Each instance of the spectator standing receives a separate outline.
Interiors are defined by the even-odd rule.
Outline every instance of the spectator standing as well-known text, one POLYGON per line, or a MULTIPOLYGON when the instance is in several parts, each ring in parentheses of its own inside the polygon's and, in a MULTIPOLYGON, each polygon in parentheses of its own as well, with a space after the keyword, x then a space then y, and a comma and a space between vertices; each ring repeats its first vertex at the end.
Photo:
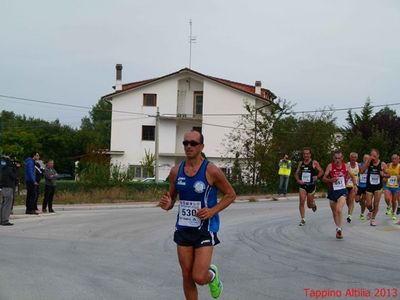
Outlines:
POLYGON ((0 162, 0 166, 1 170, 0 175, 0 186, 1 190, 0 195, 0 225, 5 226, 9 226, 14 225, 8 221, 11 213, 11 209, 13 201, 15 184, 16 184, 16 169, 12 161, 7 157, 1 157, 0 162))
POLYGON ((31 156, 25 159, 25 182, 27 191, 26 198, 26 214, 38 214, 38 211, 35 210, 36 188, 38 184, 36 180, 35 171, 35 161, 39 160, 40 156, 38 152, 34 151, 31 156))
POLYGON ((38 160, 35 161, 35 174, 37 185, 35 185, 35 196, 34 207, 36 212, 39 213, 40 213, 39 209, 38 208, 38 202, 40 194, 40 182, 43 177, 44 173, 45 166, 43 162, 43 161, 38 159, 38 160))
POLYGON ((54 168, 54 162, 53 160, 49 160, 44 171, 45 185, 45 191, 44 198, 42 206, 42 211, 43 213, 47 212, 47 205, 49 213, 54 213, 53 206, 52 208, 54 194, 55 192, 56 184, 56 180, 58 176, 57 172, 54 168))
POLYGON ((292 162, 288 159, 288 155, 286 153, 283 158, 280 160, 278 165, 279 167, 278 176, 279 174, 279 183, 278 194, 286 197, 289 182, 289 178, 291 173, 292 162))
POLYGON ((11 207, 11 214, 13 214, 13 210, 14 204, 16 198, 17 190, 17 188, 19 193, 19 182, 20 184, 19 176, 19 172, 21 165, 21 164, 17 159, 15 156, 11 158, 12 163, 13 161, 13 165, 15 172, 16 176, 16 180, 15 185, 13 191, 13 199, 11 207))

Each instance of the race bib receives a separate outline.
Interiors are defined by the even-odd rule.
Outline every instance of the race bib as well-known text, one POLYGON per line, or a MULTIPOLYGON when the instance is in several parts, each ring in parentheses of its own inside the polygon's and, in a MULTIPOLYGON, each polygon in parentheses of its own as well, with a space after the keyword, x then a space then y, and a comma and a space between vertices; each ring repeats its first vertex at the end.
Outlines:
POLYGON ((365 183, 363 184, 367 183, 367 174, 360 174, 359 184, 360 183, 365 183))
POLYGON ((380 183, 380 175, 378 174, 371 174, 370 177, 370 184, 373 185, 379 185, 380 183))
POLYGON ((387 186, 390 187, 398 187, 398 183, 397 176, 392 176, 388 178, 387 186))
POLYGON ((196 201, 180 200, 179 210, 178 221, 178 225, 182 226, 191 227, 199 227, 201 224, 201 219, 196 216, 197 212, 197 210, 201 208, 201 203, 200 201, 196 201))
POLYGON ((345 186, 345 178, 343 177, 339 177, 336 182, 333 182, 333 189, 335 190, 339 190, 347 188, 345 186))
POLYGON ((347 180, 346 187, 353 187, 353 182, 351 177, 347 180))
POLYGON ((302 175, 301 180, 305 183, 311 183, 311 173, 305 172, 303 172, 302 175))

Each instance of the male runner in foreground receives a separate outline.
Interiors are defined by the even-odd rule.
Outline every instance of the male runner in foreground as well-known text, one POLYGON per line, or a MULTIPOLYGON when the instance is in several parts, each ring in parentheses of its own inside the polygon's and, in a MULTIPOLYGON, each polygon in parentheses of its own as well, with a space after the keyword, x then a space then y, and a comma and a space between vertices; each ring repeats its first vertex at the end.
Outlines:
POLYGON ((355 187, 357 183, 354 175, 348 170, 348 166, 343 161, 343 153, 339 150, 335 150, 333 157, 333 162, 328 165, 322 180, 328 184, 328 198, 330 201, 330 205, 332 212, 334 222, 336 226, 336 239, 343 239, 342 226, 342 220, 343 208, 346 202, 346 199, 348 195, 348 191, 346 188, 346 183, 350 179, 355 187))
POLYGON ((220 169, 201 156, 204 146, 203 135, 195 130, 185 133, 183 142, 186 159, 178 166, 173 167, 169 176, 170 190, 162 196, 159 204, 162 209, 169 210, 173 208, 178 194, 180 200, 174 236, 174 240, 177 245, 177 253, 182 272, 184 293, 187 300, 198 300, 198 293, 196 284, 203 285, 208 284, 213 298, 218 298, 222 292, 223 286, 220 280, 217 267, 211 263, 213 251, 213 247, 219 243, 217 236, 219 225, 219 212, 231 204, 236 197, 234 190, 220 169), (224 195, 221 200, 217 203, 217 190, 224 195))
POLYGON ((320 165, 317 161, 312 159, 311 148, 307 147, 303 149, 303 161, 299 163, 298 167, 295 173, 295 178, 299 185, 299 208, 301 219, 299 226, 304 226, 306 222, 305 221, 305 210, 304 206, 307 198, 307 207, 312 209, 315 213, 317 207, 315 203, 314 196, 316 189, 316 181, 323 175, 323 171, 320 165))

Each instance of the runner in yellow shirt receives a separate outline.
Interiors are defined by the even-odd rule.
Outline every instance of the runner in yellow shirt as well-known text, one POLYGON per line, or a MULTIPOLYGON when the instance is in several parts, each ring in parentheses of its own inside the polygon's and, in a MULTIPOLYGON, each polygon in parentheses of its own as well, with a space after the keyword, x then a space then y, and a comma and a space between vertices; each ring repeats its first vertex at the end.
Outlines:
POLYGON ((394 222, 398 219, 394 213, 397 207, 397 201, 399 197, 400 193, 399 181, 400 179, 400 169, 399 158, 398 154, 393 154, 391 158, 391 163, 387 167, 384 172, 384 195, 385 201, 387 205, 386 214, 391 217, 394 222))

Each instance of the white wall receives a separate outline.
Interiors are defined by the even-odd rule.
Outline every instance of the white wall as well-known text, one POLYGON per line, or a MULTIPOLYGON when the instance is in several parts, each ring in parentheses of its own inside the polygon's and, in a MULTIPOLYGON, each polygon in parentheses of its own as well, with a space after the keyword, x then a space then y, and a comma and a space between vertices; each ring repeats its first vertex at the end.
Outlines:
MULTIPOLYGON (((157 105, 161 113, 170 114, 175 114, 177 105, 177 80, 172 78, 121 94, 113 98, 112 103, 114 111, 127 111, 146 114, 144 115, 137 115, 114 112, 112 114, 111 143, 111 150, 126 152, 123 156, 116 156, 112 158, 112 162, 119 162, 126 165, 131 164, 139 164, 143 157, 146 148, 154 154, 155 141, 142 141, 141 137, 142 131, 142 125, 151 125, 155 126, 155 118, 150 118, 146 115, 156 116, 156 107, 143 107, 143 93, 153 93, 157 94, 157 105)), ((160 151, 173 149, 167 145, 169 144, 164 142, 169 136, 168 141, 175 140, 175 126, 167 126, 160 129, 160 133, 164 141, 160 145, 160 151)), ((175 143, 168 143, 174 145, 175 143)))
POLYGON ((183 113, 191 116, 194 112, 193 103, 194 105, 194 91, 203 91, 203 83, 199 79, 186 76, 178 80, 178 108, 177 113, 183 113))
POLYGON ((204 81, 203 115, 203 134, 205 138, 205 147, 204 151, 208 157, 221 157, 222 153, 225 153, 225 144, 222 143, 228 133, 236 129, 207 125, 211 124, 230 127, 236 127, 236 122, 241 117, 237 116, 210 116, 207 114, 248 114, 244 107, 245 103, 254 103, 254 98, 229 88, 224 87, 219 84, 209 80, 204 81))
MULTIPOLYGON (((233 129, 218 126, 235 127, 239 116, 213 116, 208 114, 246 114, 247 112, 244 107, 245 102, 254 104, 254 98, 208 79, 204 79, 195 75, 191 76, 189 87, 188 75, 186 74, 172 77, 135 90, 120 94, 112 99, 113 110, 136 112, 156 116, 156 107, 143 107, 143 93, 157 93, 157 104, 161 115, 175 116, 178 111, 178 101, 185 101, 180 104, 187 115, 193 115, 193 92, 203 90, 203 119, 202 124, 192 120, 160 120, 159 138, 159 153, 184 154, 182 143, 184 133, 191 130, 193 126, 202 126, 203 133, 205 138, 205 146, 204 151, 211 161, 222 167, 226 167, 226 161, 219 160, 226 151, 223 141, 233 129), (220 125, 215 126, 209 124, 220 125)), ((155 118, 138 115, 125 114, 113 112, 112 119, 111 150, 124 152, 124 156, 112 156, 112 162, 127 165, 132 164, 139 165, 144 155, 145 149, 149 149, 154 154, 155 141, 141 141, 142 125, 155 125, 155 118)), ((171 167, 181 158, 160 156, 160 165, 164 165, 160 170, 160 178, 166 178, 171 167)))

